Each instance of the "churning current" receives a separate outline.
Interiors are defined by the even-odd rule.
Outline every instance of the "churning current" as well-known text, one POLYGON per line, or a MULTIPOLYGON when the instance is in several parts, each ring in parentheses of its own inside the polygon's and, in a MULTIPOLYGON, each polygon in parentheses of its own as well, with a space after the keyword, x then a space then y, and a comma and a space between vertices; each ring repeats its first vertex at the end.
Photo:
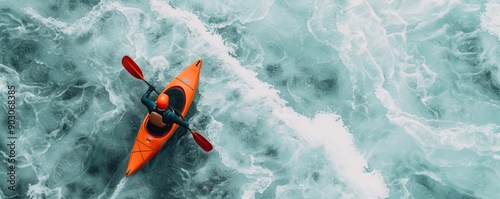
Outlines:
POLYGON ((0 60, 1 136, 0 198, 329 198, 476 198, 495 199, 500 197, 500 4, 495 1, 444 0, 377 1, 373 0, 314 0, 304 1, 282 0, 257 1, 231 0, 208 1, 122 0, 18 1, 0 0, 0 60), (198 58, 204 59, 197 95, 186 118, 192 127, 213 143, 214 151, 207 153, 202 151, 186 130, 177 131, 158 154, 135 174, 125 179, 125 168, 140 124, 147 111, 139 99, 148 88, 143 82, 132 77, 119 62, 124 55, 132 57, 141 68, 146 79, 158 88, 162 88, 183 69, 198 58), (8 126, 10 86, 15 86, 15 139, 9 139, 8 126), (15 140, 15 164, 10 162, 11 144, 15 140), (11 165, 15 165, 15 182, 10 180, 11 165))

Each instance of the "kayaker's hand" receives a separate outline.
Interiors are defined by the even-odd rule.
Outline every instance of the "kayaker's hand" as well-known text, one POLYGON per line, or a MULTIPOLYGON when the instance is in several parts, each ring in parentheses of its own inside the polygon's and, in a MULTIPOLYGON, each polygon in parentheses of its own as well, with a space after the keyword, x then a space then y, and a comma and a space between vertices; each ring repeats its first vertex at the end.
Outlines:
POLYGON ((155 89, 156 88, 152 85, 150 85, 148 91, 154 91, 155 89))

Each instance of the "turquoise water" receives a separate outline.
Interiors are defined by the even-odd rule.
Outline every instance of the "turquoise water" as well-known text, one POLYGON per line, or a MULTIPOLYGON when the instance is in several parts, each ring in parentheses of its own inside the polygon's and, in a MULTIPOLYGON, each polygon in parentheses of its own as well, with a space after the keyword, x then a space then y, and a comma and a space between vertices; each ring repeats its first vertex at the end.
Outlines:
MULTIPOLYGON (((0 0, 0 98, 6 103, 8 85, 16 85, 16 136, 16 192, 8 190, 8 167, 0 167, 0 198, 416 198, 500 198, 500 186, 500 48, 500 4, 495 1, 453 0, 398 1, 326 0, 297 1, 285 0, 255 2, 234 0, 218 1, 106 1, 84 0, 18 1, 0 0), (147 110, 139 101, 148 86, 126 73, 120 62, 123 55, 130 55, 141 67, 147 79, 159 88, 165 85, 185 67, 200 57, 204 60, 198 92, 188 116, 191 126, 213 142, 214 150, 209 153, 202 152, 186 131, 177 132, 154 159, 129 178, 124 178, 126 164, 138 127, 147 110)), ((1 139, 2 162, 7 164, 8 140, 5 133, 1 139)), ((2 104, 1 119, 7 123, 7 104, 2 104)))

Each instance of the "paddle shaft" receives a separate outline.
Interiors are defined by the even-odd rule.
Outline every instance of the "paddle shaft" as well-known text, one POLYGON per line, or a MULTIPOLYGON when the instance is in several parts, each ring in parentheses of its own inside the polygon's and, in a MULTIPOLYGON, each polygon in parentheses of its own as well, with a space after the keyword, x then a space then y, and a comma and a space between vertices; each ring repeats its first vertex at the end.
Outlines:
MULTIPOLYGON (((145 82, 150 88, 152 85, 150 83, 143 79, 142 78, 143 82, 145 82)), ((159 93, 156 89, 156 87, 153 91, 157 94, 159 95, 159 93)))

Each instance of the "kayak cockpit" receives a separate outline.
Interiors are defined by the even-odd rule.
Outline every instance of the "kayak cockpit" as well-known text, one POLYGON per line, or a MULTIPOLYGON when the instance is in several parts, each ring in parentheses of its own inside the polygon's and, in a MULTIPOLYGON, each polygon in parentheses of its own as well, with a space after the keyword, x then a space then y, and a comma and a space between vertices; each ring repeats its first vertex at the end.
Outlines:
MULTIPOLYGON (((185 103, 185 94, 183 90, 181 88, 177 87, 172 87, 165 91, 165 92, 169 97, 170 98, 169 102, 169 106, 181 112, 183 111, 185 103)), ((163 127, 159 127, 155 125, 148 119, 146 123, 146 128, 149 133, 155 136, 162 136, 171 131, 172 127, 172 123, 167 124, 163 127)))

